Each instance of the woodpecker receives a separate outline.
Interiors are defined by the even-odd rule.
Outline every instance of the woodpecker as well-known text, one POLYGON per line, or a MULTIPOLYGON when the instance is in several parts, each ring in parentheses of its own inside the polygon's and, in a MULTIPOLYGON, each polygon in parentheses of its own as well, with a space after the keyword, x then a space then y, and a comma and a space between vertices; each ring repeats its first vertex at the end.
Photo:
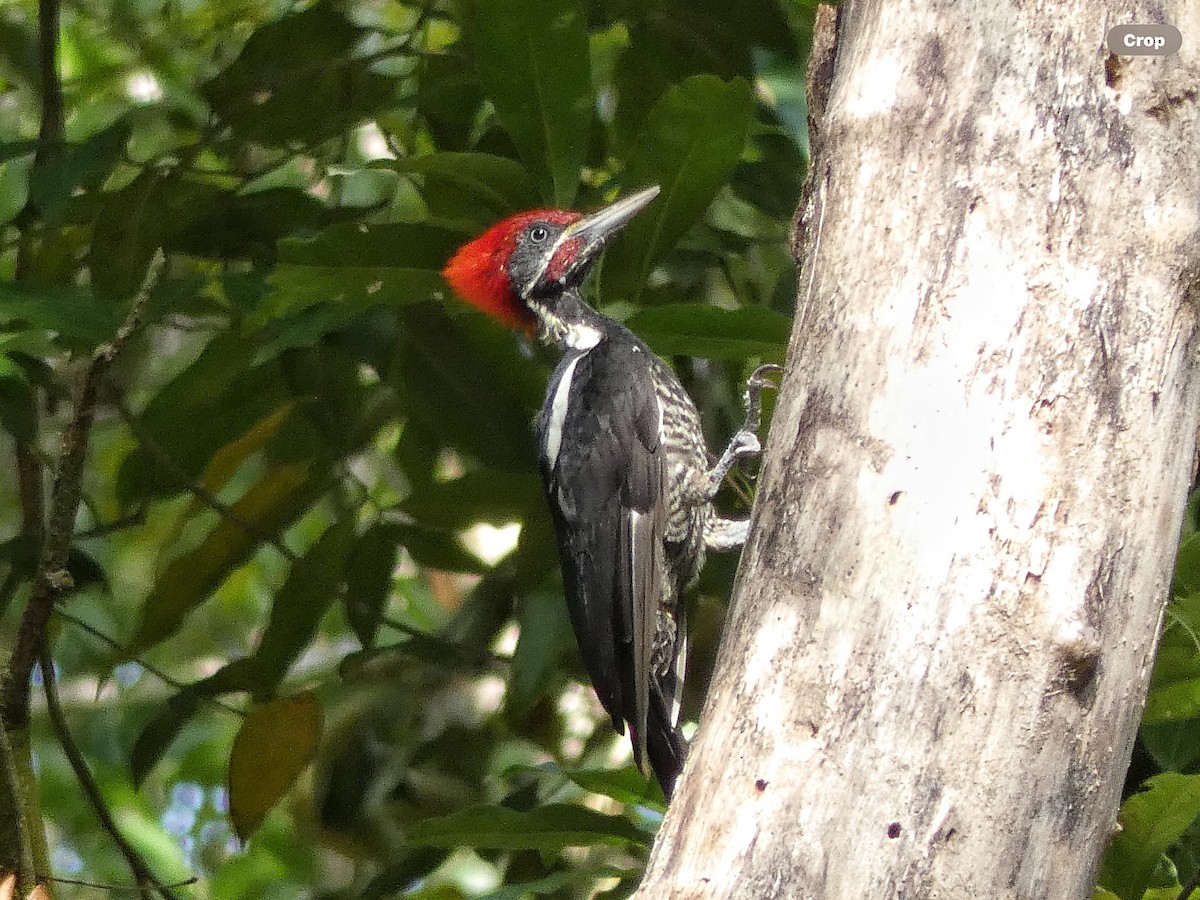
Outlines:
POLYGON ((747 538, 748 522, 721 518, 711 502, 735 461, 759 454, 760 393, 778 366, 761 366, 746 384, 746 422, 711 468, 697 409, 671 368, 625 326, 597 312, 581 299, 580 288, 608 239, 659 194, 654 185, 585 216, 575 211, 548 209, 528 211, 506 218, 457 251, 442 273, 460 298, 508 325, 532 334, 561 351, 537 424, 542 483, 555 526, 569 615, 586 670, 600 701, 620 734, 628 724, 635 760, 644 772, 647 762, 669 799, 688 747, 678 727, 687 650, 684 595, 703 567, 705 552, 739 548, 747 538))

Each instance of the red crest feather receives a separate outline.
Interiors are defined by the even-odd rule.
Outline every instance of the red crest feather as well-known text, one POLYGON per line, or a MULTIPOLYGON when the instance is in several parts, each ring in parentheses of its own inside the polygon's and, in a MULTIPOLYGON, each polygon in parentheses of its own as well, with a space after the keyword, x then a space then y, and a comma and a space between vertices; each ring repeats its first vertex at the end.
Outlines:
POLYGON ((566 224, 578 218, 578 213, 544 209, 516 214, 494 225, 480 236, 459 249, 443 269, 442 274, 451 287, 464 301, 505 324, 523 330, 529 330, 533 324, 532 316, 521 300, 508 275, 508 261, 515 248, 521 231, 532 222, 540 220, 555 224, 566 224))

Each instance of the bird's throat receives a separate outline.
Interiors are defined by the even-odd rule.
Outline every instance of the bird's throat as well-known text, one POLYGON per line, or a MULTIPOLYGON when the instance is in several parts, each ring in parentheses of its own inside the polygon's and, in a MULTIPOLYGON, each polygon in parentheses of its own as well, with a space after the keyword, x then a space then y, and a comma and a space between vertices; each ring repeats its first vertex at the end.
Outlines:
POLYGON ((604 318, 572 294, 565 294, 552 305, 534 300, 528 301, 528 306, 538 321, 538 338, 544 342, 566 349, 585 351, 592 349, 604 338, 604 318))

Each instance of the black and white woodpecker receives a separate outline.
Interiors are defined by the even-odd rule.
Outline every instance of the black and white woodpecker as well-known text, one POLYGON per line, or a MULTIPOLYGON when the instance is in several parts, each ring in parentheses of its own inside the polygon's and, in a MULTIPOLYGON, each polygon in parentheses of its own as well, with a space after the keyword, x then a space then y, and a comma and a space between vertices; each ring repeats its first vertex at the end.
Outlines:
POLYGON ((736 460, 759 454, 760 393, 777 366, 761 366, 746 384, 746 421, 714 466, 710 464, 697 410, 671 368, 626 327, 592 309, 580 296, 580 287, 608 239, 659 194, 656 185, 623 198, 587 216, 564 210, 534 210, 509 217, 460 249, 443 271, 448 283, 466 301, 513 327, 530 331, 562 352, 537 423, 542 481, 555 524, 569 614, 584 664, 599 698, 618 733, 628 724, 636 762, 644 769, 647 762, 669 798, 685 758, 686 743, 679 729, 680 702, 687 651, 684 593, 701 571, 706 550, 735 550, 747 540, 748 521, 721 518, 711 502, 736 460))

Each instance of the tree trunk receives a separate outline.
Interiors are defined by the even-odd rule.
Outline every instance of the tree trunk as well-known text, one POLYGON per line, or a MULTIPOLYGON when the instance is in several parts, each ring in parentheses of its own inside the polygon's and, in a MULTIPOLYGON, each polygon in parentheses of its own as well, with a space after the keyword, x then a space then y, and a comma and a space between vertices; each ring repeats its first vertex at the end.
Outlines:
POLYGON ((843 6, 830 84, 796 245, 801 287, 787 371, 767 448, 755 519, 698 738, 651 859, 640 897, 833 898, 1087 898, 1114 820, 1148 679, 1190 479, 1200 408, 1196 337, 1200 284, 1200 113, 1200 1, 1114 5, 1103 0, 1032 3, 1009 0, 850 0, 843 6), (1108 27, 1135 22, 1173 22, 1186 35, 1182 52, 1169 58, 1110 56, 1103 43, 1108 27))

